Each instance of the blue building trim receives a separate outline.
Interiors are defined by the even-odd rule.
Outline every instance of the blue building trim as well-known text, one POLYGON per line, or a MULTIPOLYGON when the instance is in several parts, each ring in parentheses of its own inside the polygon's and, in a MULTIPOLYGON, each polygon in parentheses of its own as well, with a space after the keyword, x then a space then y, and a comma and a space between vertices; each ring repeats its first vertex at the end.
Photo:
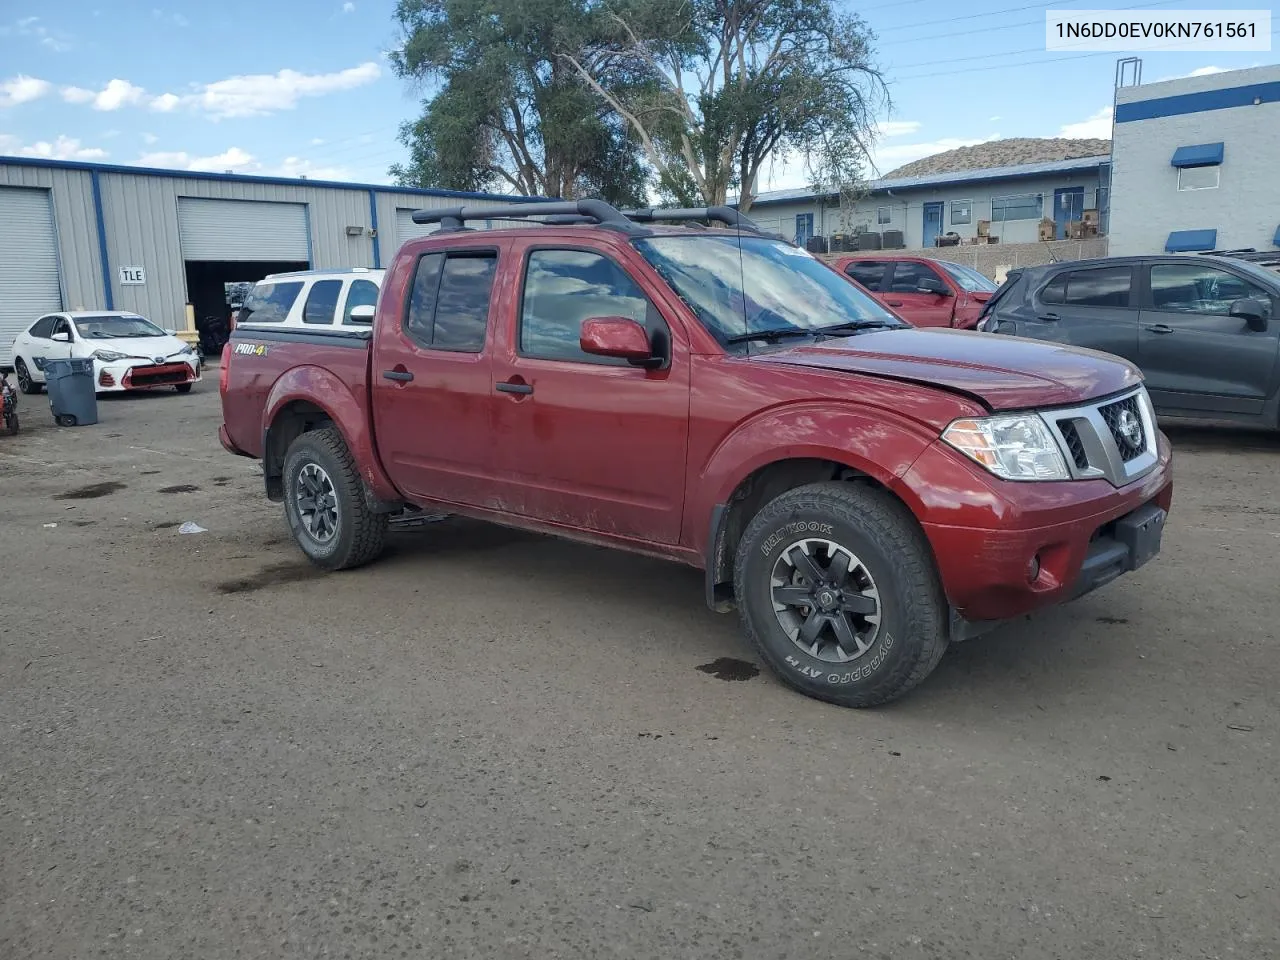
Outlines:
POLYGON ((1278 226, 1275 234, 1273 238, 1273 245, 1280 247, 1280 226, 1278 226))
POLYGON ((381 268, 380 247, 380 238, 378 235, 378 221, 376 197, 376 191, 372 188, 368 190, 371 220, 371 228, 373 232, 373 262, 374 268, 381 268))
POLYGON ((1176 168, 1187 168, 1222 165, 1224 157, 1224 142, 1178 146, 1171 160, 1171 165, 1176 168))
POLYGON ((155 168, 7 156, 0 156, 0 164, 82 171, 94 173, 107 173, 201 180, 224 181, 299 187, 317 187, 330 189, 369 190, 386 193, 461 199, 489 200, 513 203, 542 201, 549 198, 447 190, 436 188, 416 188, 387 185, 235 174, 228 174, 155 168))
POLYGON ((1269 82, 1172 96, 1118 104, 1114 116, 1115 124, 1176 116, 1268 103, 1280 102, 1280 82, 1269 82))
POLYGON ((1165 248, 1166 252, 1174 253, 1215 250, 1217 242, 1217 229, 1198 229, 1192 230, 1173 231, 1169 234, 1165 248))
POLYGON ((314 258, 314 243, 312 229, 312 222, 310 214, 311 210, 310 204, 304 204, 304 214, 306 227, 307 243, 307 258, 308 266, 312 269, 317 269, 317 265, 314 258))
POLYGON ((104 216, 99 176, 96 170, 91 172, 91 183, 94 205, 104 293, 105 310, 114 310, 113 294, 104 216))

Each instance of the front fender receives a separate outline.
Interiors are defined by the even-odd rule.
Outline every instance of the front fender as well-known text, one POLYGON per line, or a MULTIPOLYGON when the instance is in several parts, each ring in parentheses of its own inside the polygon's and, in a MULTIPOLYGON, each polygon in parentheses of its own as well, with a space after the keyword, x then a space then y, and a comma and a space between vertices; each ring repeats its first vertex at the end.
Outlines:
POLYGON ((717 504, 727 503, 744 480, 761 468, 784 460, 817 459, 832 461, 868 475, 887 487, 894 486, 936 437, 931 429, 891 411, 824 400, 789 404, 764 411, 734 427, 713 450, 694 482, 687 527, 696 542, 691 545, 705 556, 709 532, 708 519, 717 504))
MULTIPOLYGON (((268 394, 263 415, 263 437, 267 436, 282 411, 295 401, 311 404, 323 410, 341 433, 362 477, 376 499, 386 501, 399 501, 401 497, 384 471, 373 447, 367 385, 363 377, 354 388, 328 369, 314 365, 301 365, 289 369, 276 380, 268 394)), ((270 447, 264 442, 264 456, 270 447)))

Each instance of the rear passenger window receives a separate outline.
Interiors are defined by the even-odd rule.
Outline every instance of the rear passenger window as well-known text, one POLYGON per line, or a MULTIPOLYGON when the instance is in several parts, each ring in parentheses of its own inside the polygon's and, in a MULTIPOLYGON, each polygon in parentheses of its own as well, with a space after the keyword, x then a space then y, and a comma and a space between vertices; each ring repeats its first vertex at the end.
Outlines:
POLYGON ((1129 266, 1105 268, 1070 272, 1067 277, 1066 304, 1074 306, 1117 307, 1129 307, 1132 270, 1129 266))
POLYGON ((320 280, 313 283, 304 307, 303 320, 305 324, 314 324, 331 325, 334 320, 338 298, 343 282, 339 280, 320 280))
POLYGON ((379 289, 376 284, 368 280, 354 280, 350 286, 344 308, 343 319, 343 325, 367 326, 371 321, 353 321, 351 315, 353 308, 359 306, 376 306, 379 289))
POLYGON ((1039 298, 1042 303, 1051 304, 1064 303, 1066 296, 1066 274, 1061 274, 1044 287, 1039 294, 1039 298))
POLYGON ((278 283, 258 283, 243 307, 237 319, 237 323, 251 322, 280 323, 286 320, 292 307, 303 287, 302 281, 293 281, 278 283))
POLYGON ((581 324, 588 319, 602 317, 624 317, 645 325, 649 315, 649 300, 633 279, 611 260, 594 253, 570 250, 539 250, 530 254, 525 279, 520 326, 520 353, 525 356, 555 360, 622 365, 628 365, 626 360, 585 354, 580 348, 581 324))
POLYGON ((54 322, 57 318, 53 316, 49 316, 43 318, 30 328, 29 335, 35 338, 44 339, 49 339, 53 331, 54 322))
POLYGON ((439 350, 476 353, 482 350, 486 334, 491 292, 497 261, 496 253, 465 253, 444 255, 433 254, 422 257, 418 264, 405 322, 405 331, 422 346, 439 350))
POLYGON ((886 263, 867 263, 851 263, 845 270, 847 275, 869 290, 879 292, 885 272, 886 263))

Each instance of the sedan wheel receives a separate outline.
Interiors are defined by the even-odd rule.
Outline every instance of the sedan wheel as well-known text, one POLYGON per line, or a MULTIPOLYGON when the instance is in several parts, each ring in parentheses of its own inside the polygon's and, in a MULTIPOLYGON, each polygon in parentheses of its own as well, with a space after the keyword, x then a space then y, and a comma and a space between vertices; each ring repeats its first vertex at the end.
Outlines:
POLYGON ((41 385, 35 382, 30 373, 23 359, 17 358, 15 366, 15 370, 18 381, 18 385, 21 391, 26 394, 38 394, 41 390, 41 385))

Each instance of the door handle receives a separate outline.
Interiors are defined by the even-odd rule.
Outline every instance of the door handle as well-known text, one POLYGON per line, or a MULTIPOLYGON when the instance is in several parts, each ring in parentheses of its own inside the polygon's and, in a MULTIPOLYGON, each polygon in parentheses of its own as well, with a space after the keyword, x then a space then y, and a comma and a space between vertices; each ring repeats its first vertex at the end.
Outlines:
POLYGON ((903 306, 903 301, 899 300, 886 300, 885 303, 890 306, 897 307, 903 306))
POLYGON ((408 371, 398 370, 384 370, 382 373, 383 378, 394 381, 401 382, 411 382, 414 378, 414 374, 408 371))
POLYGON ((532 394, 534 389, 532 385, 520 382, 509 382, 500 382, 495 385, 495 389, 499 392, 522 395, 532 394))
POLYGON ((1158 334, 1169 334, 1174 332, 1173 328, 1166 324, 1159 323, 1157 324, 1146 325, 1144 329, 1150 332, 1158 334))
POLYGON ((1059 315, 1052 313, 1046 313, 1048 314, 1039 315, 1037 319, 1044 321, 1057 321, 1060 319, 1059 315))

